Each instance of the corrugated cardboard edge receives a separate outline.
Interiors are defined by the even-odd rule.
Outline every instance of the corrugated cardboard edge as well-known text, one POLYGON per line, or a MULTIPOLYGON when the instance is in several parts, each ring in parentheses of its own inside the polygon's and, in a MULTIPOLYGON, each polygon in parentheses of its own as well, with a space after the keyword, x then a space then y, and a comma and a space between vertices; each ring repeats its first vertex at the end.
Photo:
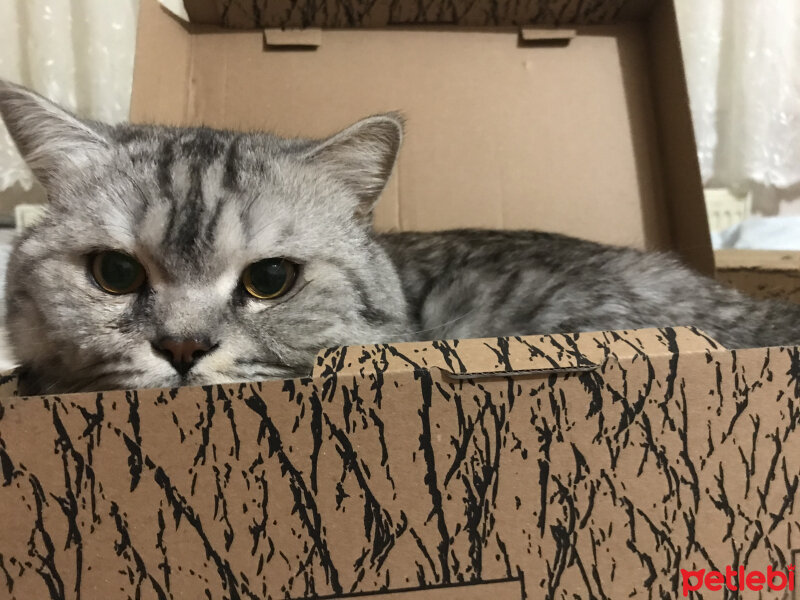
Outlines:
POLYGON ((607 348, 614 343, 617 347, 616 360, 646 355, 653 357, 675 354, 680 347, 681 356, 714 351, 726 351, 724 347, 702 331, 692 327, 541 335, 474 339, 445 340, 354 346, 325 349, 318 354, 311 377, 324 377, 334 372, 338 375, 357 375, 364 371, 366 361, 381 353, 391 357, 386 371, 401 371, 420 368, 440 370, 453 379, 474 379, 490 377, 514 377, 589 372, 599 368, 608 358, 607 348), (604 339, 605 343, 597 343, 597 339, 604 339), (619 347, 619 341, 624 342, 624 348, 619 347))
POLYGON ((800 274, 800 252, 790 251, 749 250, 727 249, 715 251, 715 258, 717 271, 740 270, 749 270, 763 272, 780 272, 800 274))
POLYGON ((649 21, 649 48, 652 62, 660 67, 653 70, 654 102, 658 115, 661 160, 664 165, 665 188, 668 196, 665 200, 667 209, 671 213, 672 235, 676 246, 692 267, 705 274, 714 276, 714 260, 705 206, 701 175, 697 158, 697 148, 691 114, 676 13, 673 2, 657 2, 649 21), (708 240, 702 246, 698 245, 697 240, 708 240))
POLYGON ((800 303, 800 252, 740 250, 730 249, 715 251, 717 279, 721 282, 755 298, 779 300, 800 303))
MULTIPOLYGON (((358 375, 364 368, 364 357, 372 357, 378 352, 388 352, 393 358, 387 371, 407 371, 419 368, 440 370, 449 378, 458 380, 494 377, 518 377, 590 372, 599 368, 607 358, 607 348, 593 340, 604 337, 608 345, 622 341, 628 346, 622 351, 616 350, 616 359, 646 354, 653 357, 674 354, 679 349, 682 356, 715 351, 726 351, 724 347, 702 331, 692 327, 673 328, 491 338, 352 346, 325 349, 318 353, 310 377, 323 378, 334 372, 338 375, 358 375)), ((0 399, 17 396, 17 370, 0 373, 0 399)))

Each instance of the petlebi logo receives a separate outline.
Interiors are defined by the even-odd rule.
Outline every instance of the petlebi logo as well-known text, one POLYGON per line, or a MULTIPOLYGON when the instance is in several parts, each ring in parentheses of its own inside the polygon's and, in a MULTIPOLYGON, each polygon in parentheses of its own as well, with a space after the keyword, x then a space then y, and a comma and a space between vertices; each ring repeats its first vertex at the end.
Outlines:
POLYGON ((775 569, 770 565, 764 570, 749 570, 742 566, 735 568, 729 565, 724 572, 720 571, 702 569, 693 571, 691 570, 681 569, 682 583, 682 596, 687 597, 692 591, 719 591, 725 589, 732 591, 795 591, 795 565, 789 565, 784 569, 775 569))

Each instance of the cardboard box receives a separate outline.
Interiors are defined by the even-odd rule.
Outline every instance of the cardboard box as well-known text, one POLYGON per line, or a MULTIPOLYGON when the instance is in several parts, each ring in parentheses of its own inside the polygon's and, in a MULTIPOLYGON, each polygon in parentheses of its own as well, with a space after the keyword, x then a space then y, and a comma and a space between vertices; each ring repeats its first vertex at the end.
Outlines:
POLYGON ((370 598, 678 598, 683 584, 680 570, 764 570, 796 563, 798 544, 798 353, 796 349, 726 351, 697 331, 678 329, 347 348, 322 352, 311 378, 191 389, 156 390, 3 400, 0 424, 1 597, 8 598, 290 598, 362 596, 370 598))
MULTIPOLYGON (((309 378, 264 383, 15 398, 13 376, 1 382, 0 420, 0 598, 268 598, 353 597, 428 600, 451 598, 674 598, 686 593, 713 595, 715 574, 695 593, 680 571, 747 569, 753 587, 768 568, 788 574, 783 591, 741 591, 741 597, 792 597, 800 529, 799 352, 796 348, 728 351, 697 330, 680 328, 341 348, 322 351, 309 378)), ((133 120, 270 129, 286 134, 325 135, 367 114, 400 107, 410 119, 409 138, 377 218, 381 228, 432 229, 457 226, 538 227, 609 242, 675 250, 700 270, 714 271, 671 1, 509 2, 451 3, 250 2, 185 0, 185 14, 206 24, 187 24, 152 0, 142 0, 132 115, 133 120), (321 30, 289 31, 305 24, 321 30)))

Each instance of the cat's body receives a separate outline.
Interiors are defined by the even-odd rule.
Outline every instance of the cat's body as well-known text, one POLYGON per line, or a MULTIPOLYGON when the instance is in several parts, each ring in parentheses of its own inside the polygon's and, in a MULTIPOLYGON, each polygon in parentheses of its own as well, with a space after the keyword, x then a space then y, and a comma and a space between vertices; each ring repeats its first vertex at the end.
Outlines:
POLYGON ((20 240, 8 266, 7 291, 10 339, 23 371, 22 392, 32 394, 119 388, 164 387, 306 375, 318 350, 329 346, 457 337, 475 337, 695 324, 730 348, 800 343, 800 307, 752 301, 686 269, 671 258, 536 232, 445 232, 429 234, 373 234, 370 213, 391 172, 402 137, 402 121, 395 115, 373 116, 325 140, 288 140, 265 134, 161 127, 109 126, 82 121, 27 90, 0 82, 0 112, 22 153, 48 191, 50 202, 45 218, 20 240))
POLYGON ((800 306, 778 302, 756 301, 688 269, 671 256, 604 245, 550 233, 527 231, 456 230, 443 232, 382 234, 377 237, 396 265, 408 303, 408 312, 414 339, 444 339, 658 327, 687 325, 699 328, 728 348, 800 344, 800 306))

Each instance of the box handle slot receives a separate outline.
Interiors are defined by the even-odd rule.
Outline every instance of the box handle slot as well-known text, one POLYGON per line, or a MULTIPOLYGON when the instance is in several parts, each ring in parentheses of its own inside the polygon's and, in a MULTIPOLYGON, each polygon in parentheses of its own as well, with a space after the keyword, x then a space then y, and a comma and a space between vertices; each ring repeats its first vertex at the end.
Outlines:
POLYGON ((484 600, 488 598, 495 600, 520 600, 525 597, 522 579, 521 577, 500 580, 425 586, 426 587, 392 589, 383 591, 347 593, 335 596, 325 596, 326 599, 335 600, 346 600, 358 598, 358 600, 451 600, 456 597, 462 600, 484 600))
POLYGON ((579 365, 568 365, 560 367, 533 369, 514 369, 502 371, 462 372, 456 372, 444 369, 440 369, 443 374, 447 377, 455 380, 478 379, 505 377, 534 376, 543 376, 553 374, 563 374, 591 372, 596 370, 601 366, 592 362, 579 365))
POLYGON ((535 27, 522 27, 519 32, 519 44, 523 46, 554 46, 558 47, 567 46, 570 42, 577 34, 577 30, 573 28, 535 27))
POLYGON ((316 28, 289 29, 275 28, 268 28, 264 30, 264 41, 266 49, 301 49, 312 50, 318 48, 322 42, 322 28, 316 28))

